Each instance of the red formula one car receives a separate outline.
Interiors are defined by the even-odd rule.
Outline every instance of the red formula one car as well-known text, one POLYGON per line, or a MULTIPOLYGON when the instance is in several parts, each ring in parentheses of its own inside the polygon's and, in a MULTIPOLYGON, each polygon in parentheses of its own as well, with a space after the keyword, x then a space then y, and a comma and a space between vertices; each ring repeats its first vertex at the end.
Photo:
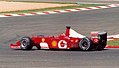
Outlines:
POLYGON ((107 41, 107 32, 101 32, 97 31, 95 32, 91 32, 91 37, 89 38, 85 36, 78 33, 72 29, 71 30, 70 26, 67 26, 66 29, 66 33, 60 34, 60 35, 56 37, 52 36, 42 36, 44 35, 40 36, 26 37, 21 38, 21 40, 17 41, 16 44, 10 44, 10 48, 15 49, 30 50, 34 47, 32 46, 35 46, 39 49, 78 49, 86 51, 89 50, 101 50, 105 48, 107 41))

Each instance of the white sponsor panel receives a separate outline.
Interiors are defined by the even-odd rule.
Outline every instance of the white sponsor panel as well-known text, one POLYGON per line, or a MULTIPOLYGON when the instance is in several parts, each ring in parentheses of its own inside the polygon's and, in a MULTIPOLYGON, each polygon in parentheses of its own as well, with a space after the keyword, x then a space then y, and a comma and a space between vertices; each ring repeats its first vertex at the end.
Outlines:
POLYGON ((41 42, 40 45, 41 49, 49 49, 49 47, 47 43, 43 42, 41 42))

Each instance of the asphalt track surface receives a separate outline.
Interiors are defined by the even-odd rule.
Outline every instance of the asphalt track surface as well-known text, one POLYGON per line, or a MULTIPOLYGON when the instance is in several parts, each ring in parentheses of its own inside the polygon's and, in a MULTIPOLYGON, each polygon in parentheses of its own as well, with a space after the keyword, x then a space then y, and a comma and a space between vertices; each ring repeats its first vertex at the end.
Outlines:
POLYGON ((119 34, 119 9, 118 7, 116 8, 106 9, 94 10, 88 11, 74 12, 57 14, 45 15, 26 16, 22 17, 16 17, 0 18, 0 68, 81 68, 113 68, 118 68, 119 66, 119 49, 106 49, 102 51, 91 51, 87 52, 79 51, 61 51, 55 50, 57 51, 47 50, 36 50, 34 49, 30 51, 13 50, 9 48, 9 44, 19 38, 24 36, 31 35, 43 35, 41 34, 48 35, 55 35, 55 36, 63 32, 65 32, 65 27, 66 25, 70 25, 73 29, 85 35, 89 36, 91 31, 99 30, 102 31, 107 31, 108 33, 108 35, 115 34, 119 34))

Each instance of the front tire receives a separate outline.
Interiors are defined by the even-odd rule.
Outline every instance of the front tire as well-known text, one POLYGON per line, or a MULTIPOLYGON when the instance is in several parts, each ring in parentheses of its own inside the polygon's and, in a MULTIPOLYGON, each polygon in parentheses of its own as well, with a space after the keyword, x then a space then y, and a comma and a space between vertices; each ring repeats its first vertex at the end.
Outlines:
POLYGON ((86 37, 84 38, 82 38, 79 43, 79 46, 81 50, 85 51, 92 50, 93 46, 92 48, 92 43, 91 39, 90 39, 86 37))
POLYGON ((20 41, 21 44, 20 47, 22 50, 31 50, 33 46, 32 45, 32 40, 28 37, 23 37, 20 41))

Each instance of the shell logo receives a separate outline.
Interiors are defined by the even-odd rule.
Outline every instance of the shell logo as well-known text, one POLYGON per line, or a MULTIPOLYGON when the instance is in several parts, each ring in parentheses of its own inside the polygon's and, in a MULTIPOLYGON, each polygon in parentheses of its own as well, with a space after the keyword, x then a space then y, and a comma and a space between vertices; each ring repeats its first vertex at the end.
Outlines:
POLYGON ((52 46, 55 47, 57 46, 57 41, 53 40, 52 42, 52 46))

